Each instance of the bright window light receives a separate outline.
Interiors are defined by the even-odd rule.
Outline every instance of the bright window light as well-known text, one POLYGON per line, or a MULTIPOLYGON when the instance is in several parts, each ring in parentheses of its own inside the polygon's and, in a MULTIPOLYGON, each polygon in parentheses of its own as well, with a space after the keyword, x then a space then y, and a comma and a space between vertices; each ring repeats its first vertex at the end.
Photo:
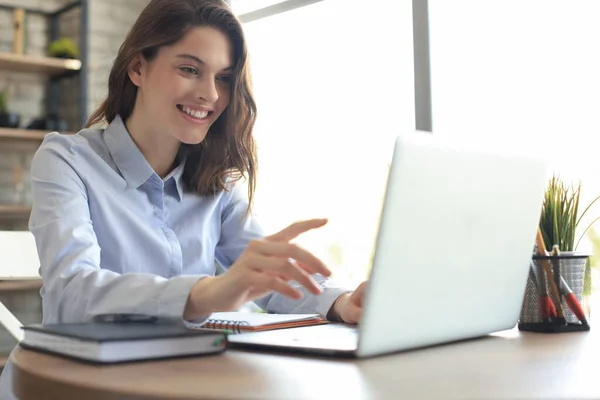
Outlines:
POLYGON ((326 228, 302 236, 297 241, 324 259, 334 270, 337 278, 354 284, 365 278, 370 261, 394 137, 401 131, 414 130, 414 97, 412 31, 412 13, 410 2, 395 2, 383 12, 380 7, 366 7, 362 0, 326 0, 305 7, 248 23, 244 25, 251 55, 255 96, 260 110, 255 131, 258 142, 260 170, 255 208, 267 230, 273 232, 298 219, 318 217, 327 217, 331 220, 326 228))
POLYGON ((230 3, 232 10, 237 14, 242 14, 253 11, 280 3, 285 0, 231 0, 230 3))
MULTIPOLYGON (((551 161, 553 170, 565 178, 582 182, 581 205, 585 206, 600 194, 600 166, 597 155, 600 145, 600 54, 597 50, 600 27, 596 20, 600 12, 600 2, 591 0, 576 2, 561 1, 521 0, 429 0, 433 117, 433 131, 438 134, 462 135, 475 140, 495 140, 514 146, 535 146, 534 151, 546 154, 551 161)), ((593 219, 600 215, 600 205, 596 204, 586 215, 579 225, 578 237, 593 219)), ((578 250, 592 253, 591 244, 582 242, 578 250)), ((595 224, 595 231, 600 233, 600 224, 595 224)))

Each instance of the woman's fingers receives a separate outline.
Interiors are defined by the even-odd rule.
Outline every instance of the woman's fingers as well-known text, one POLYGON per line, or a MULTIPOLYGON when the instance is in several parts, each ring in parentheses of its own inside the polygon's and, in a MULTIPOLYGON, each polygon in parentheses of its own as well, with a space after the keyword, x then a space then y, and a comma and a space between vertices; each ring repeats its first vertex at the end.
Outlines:
POLYGON ((326 277, 331 275, 331 271, 327 267, 323 261, 306 250, 294 244, 283 242, 259 241, 254 241, 249 244, 248 248, 252 252, 267 256, 290 259, 290 258, 297 261, 301 264, 301 268, 306 270, 310 274, 319 273, 326 277))
POLYGON ((294 263, 289 261, 287 258, 271 257, 254 253, 248 259, 249 264, 252 269, 269 273, 269 275, 280 278, 287 281, 294 280, 314 294, 320 294, 322 290, 316 281, 304 270, 294 263))
POLYGON ((367 287, 367 281, 365 281, 360 284, 355 291, 351 294, 350 299, 350 301, 360 307, 364 306, 363 305, 366 287, 367 287))
POLYGON ((269 274, 265 274, 260 272, 254 271, 248 278, 249 283, 254 287, 263 288, 267 291, 272 291, 277 292, 285 296, 296 300, 302 298, 302 293, 298 290, 292 287, 286 282, 275 276, 269 274))
POLYGON ((310 219, 312 220, 307 220, 296 222, 290 225, 277 233, 267 237, 267 240, 276 241, 281 241, 288 242, 303 233, 313 229, 319 228, 323 226, 328 222, 327 219, 310 219))
POLYGON ((293 299, 298 299, 302 297, 302 293, 287 282, 292 280, 303 286, 310 292, 316 295, 322 292, 321 288, 311 275, 317 273, 326 276, 330 276, 331 272, 319 258, 298 246, 288 242, 304 232, 321 227, 327 223, 327 219, 314 219, 294 223, 281 231, 262 240, 255 240, 250 242, 243 256, 235 263, 242 268, 234 270, 241 272, 240 278, 244 278, 245 284, 255 287, 251 289, 256 293, 274 291, 293 299))

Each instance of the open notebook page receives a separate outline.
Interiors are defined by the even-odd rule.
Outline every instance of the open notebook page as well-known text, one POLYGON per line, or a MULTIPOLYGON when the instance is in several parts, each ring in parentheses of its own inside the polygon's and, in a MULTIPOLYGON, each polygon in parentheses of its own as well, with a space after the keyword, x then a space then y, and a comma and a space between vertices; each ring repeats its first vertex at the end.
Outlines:
POLYGON ((211 314, 208 320, 201 324, 187 324, 189 328, 194 329, 203 328, 224 329, 238 331, 251 331, 283 328, 309 325, 326 323, 327 321, 318 314, 273 314, 259 313, 237 312, 219 312, 211 314))
POLYGON ((235 312, 218 312, 212 314, 207 322, 214 321, 227 321, 244 322, 251 326, 261 326, 291 322, 317 319, 321 318, 319 314, 275 314, 257 313, 235 312))

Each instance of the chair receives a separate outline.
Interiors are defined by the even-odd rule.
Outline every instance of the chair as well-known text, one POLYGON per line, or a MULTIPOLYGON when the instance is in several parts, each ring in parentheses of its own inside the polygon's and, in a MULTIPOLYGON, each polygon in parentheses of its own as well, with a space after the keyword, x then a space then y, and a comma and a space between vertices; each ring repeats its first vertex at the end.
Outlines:
MULTIPOLYGON (((39 270, 39 260, 34 237, 29 231, 0 231, 0 280, 8 281, 13 280, 29 280, 40 279, 39 270)), ((20 341, 23 339, 22 324, 5 305, 0 302, 0 322, 14 338, 20 341)))

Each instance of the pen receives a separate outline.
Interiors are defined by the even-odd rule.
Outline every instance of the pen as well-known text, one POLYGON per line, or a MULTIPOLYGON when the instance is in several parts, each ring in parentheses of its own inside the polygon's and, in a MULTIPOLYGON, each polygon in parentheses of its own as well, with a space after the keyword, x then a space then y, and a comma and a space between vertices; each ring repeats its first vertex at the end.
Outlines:
MULTIPOLYGON (((557 312, 553 302, 548 292, 547 285, 546 277, 543 270, 538 276, 537 270, 533 261, 529 261, 534 268, 534 273, 539 279, 539 287, 541 299, 540 299, 543 303, 549 319, 553 320, 557 320, 557 312)), ((536 247, 537 250, 537 244, 536 247)))
MULTIPOLYGON (((588 322, 584 312, 580 304, 575 295, 571 289, 562 275, 560 277, 560 286, 559 288, 562 295, 563 295, 568 306, 571 310, 577 317, 582 324, 588 325, 588 322)), ((553 252, 556 256, 560 255, 560 251, 557 245, 553 245, 553 252)))
POLYGON ((549 321, 557 318, 556 310, 552 301, 547 291, 546 285, 546 281, 544 277, 543 272, 539 280, 535 268, 534 260, 530 260, 530 264, 529 275, 535 287, 538 294, 538 300, 541 314, 544 322, 549 322, 549 321))
MULTIPOLYGON (((547 259, 542 259, 541 262, 543 268, 553 296, 554 298, 557 314, 557 322, 563 325, 567 323, 564 317, 564 310, 562 304, 561 297, 556 283, 553 277, 553 273, 551 268, 550 263, 547 259)), ((544 240, 540 229, 538 225, 536 240, 538 253, 542 256, 548 256, 545 245, 544 240)))

